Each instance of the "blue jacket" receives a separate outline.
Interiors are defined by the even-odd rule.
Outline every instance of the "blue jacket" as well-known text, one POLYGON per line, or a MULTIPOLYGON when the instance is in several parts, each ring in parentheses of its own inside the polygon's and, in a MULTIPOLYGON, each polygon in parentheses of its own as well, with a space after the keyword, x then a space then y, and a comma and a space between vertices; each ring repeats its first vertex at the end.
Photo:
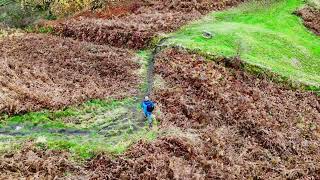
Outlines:
POLYGON ((142 102, 142 107, 145 113, 148 113, 146 112, 150 113, 153 111, 148 111, 147 108, 149 106, 153 106, 154 108, 154 102, 153 102, 149 100, 145 101, 142 102))

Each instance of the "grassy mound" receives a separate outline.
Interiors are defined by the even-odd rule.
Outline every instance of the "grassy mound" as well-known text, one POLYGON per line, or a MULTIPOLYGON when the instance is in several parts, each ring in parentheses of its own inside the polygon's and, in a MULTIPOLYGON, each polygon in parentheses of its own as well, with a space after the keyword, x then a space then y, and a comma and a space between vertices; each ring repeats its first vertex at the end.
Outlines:
POLYGON ((238 8, 222 12, 213 13, 199 21, 184 27, 179 31, 173 34, 174 38, 170 41, 190 49, 197 50, 203 53, 229 57, 240 56, 242 60, 249 64, 258 66, 271 71, 296 82, 301 82, 309 85, 320 86, 320 38, 305 28, 300 19, 292 13, 303 5, 303 0, 291 0, 289 1, 275 1, 267 3, 248 3, 238 8), (213 34, 213 39, 207 39, 202 36, 204 30, 213 34))

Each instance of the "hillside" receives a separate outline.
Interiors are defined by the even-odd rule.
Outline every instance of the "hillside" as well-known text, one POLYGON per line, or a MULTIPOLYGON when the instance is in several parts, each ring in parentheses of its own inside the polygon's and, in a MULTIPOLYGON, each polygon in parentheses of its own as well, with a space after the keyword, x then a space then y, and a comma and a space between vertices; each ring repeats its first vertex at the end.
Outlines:
POLYGON ((164 0, 133 1, 127 0, 115 1, 54 1, 46 3, 31 0, 23 1, 0 0, 0 175, 0 179, 320 179, 320 51, 319 22, 320 8, 318 0, 258 1, 230 0, 221 1, 203 0, 164 0), (141 102, 146 95, 156 102, 151 129, 142 111, 141 102), (21 10, 12 12, 9 8, 21 10))
MULTIPOLYGON (((320 70, 318 65, 320 58, 320 40, 315 34, 307 30, 302 24, 301 20, 293 13, 304 5, 302 1, 296 0, 290 1, 280 1, 273 3, 268 3, 262 4, 260 3, 246 4, 234 10, 210 14, 204 19, 191 24, 184 27, 176 33, 173 34, 174 38, 172 40, 175 44, 213 56, 233 57, 238 56, 249 66, 249 70, 258 68, 262 68, 262 71, 268 71, 282 76, 287 81, 292 81, 296 83, 302 82, 304 84, 319 87, 320 79, 319 74, 320 70), (211 32, 215 37, 208 40, 201 36, 204 30, 211 32)), ((314 15, 314 23, 307 20, 309 25, 313 24, 312 28, 314 32, 319 23, 316 15, 314 15)))

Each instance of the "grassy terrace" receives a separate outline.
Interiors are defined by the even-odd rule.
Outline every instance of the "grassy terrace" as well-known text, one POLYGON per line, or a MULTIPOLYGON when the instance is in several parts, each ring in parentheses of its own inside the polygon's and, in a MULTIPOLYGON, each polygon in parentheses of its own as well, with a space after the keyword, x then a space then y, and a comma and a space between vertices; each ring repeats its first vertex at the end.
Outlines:
POLYGON ((268 3, 248 3, 236 8, 222 12, 215 12, 198 21, 184 27, 177 32, 173 33, 174 38, 169 41, 174 44, 206 54, 218 57, 224 56, 229 57, 233 57, 239 54, 242 60, 246 62, 247 64, 268 70, 283 77, 288 80, 295 82, 302 83, 311 86, 320 87, 320 38, 305 28, 300 18, 292 13, 304 5, 303 0, 281 0, 279 1, 272 1, 268 3), (203 31, 211 32, 213 35, 213 39, 207 39, 202 36, 203 31))

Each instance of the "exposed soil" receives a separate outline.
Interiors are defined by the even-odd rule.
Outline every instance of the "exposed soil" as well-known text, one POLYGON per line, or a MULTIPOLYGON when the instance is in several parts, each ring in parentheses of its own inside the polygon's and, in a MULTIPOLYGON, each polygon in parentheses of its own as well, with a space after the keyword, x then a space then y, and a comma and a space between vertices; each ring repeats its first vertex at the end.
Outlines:
POLYGON ((320 140, 320 98, 311 93, 288 90, 264 79, 259 79, 240 70, 228 68, 206 60, 198 55, 190 54, 183 50, 169 49, 157 56, 156 63, 156 71, 167 83, 165 88, 155 91, 154 95, 163 115, 160 119, 162 128, 173 127, 182 128, 187 137, 193 130, 192 138, 165 137, 152 143, 141 142, 134 146, 125 154, 115 159, 111 159, 105 156, 100 156, 90 162, 89 167, 93 172, 92 179, 108 178, 113 179, 174 179, 244 179, 253 178, 272 179, 276 178, 285 179, 320 179, 320 169, 320 140))
POLYGON ((47 150, 43 151, 36 148, 31 144, 26 143, 22 150, 16 153, 8 153, 0 157, 0 179, 18 179, 22 177, 29 179, 46 179, 51 180, 59 178, 64 177, 69 174, 76 174, 78 175, 85 171, 83 169, 70 162, 68 154, 64 152, 47 150))
POLYGON ((310 7, 306 7, 295 13, 299 16, 303 18, 305 26, 307 27, 316 34, 319 35, 320 35, 320 10, 315 9, 315 8, 310 7))
MULTIPOLYGON (((245 0, 210 1, 209 0, 201 1, 194 1, 186 0, 180 1, 170 0, 160 1, 155 0, 153 1, 147 1, 141 4, 134 6, 134 10, 130 10, 131 14, 127 14, 122 16, 117 16, 108 20, 104 17, 99 19, 81 16, 60 23, 54 27, 57 34, 67 37, 71 37, 75 39, 99 43, 100 44, 109 44, 113 46, 120 47, 139 49, 146 47, 150 42, 152 38, 158 34, 175 30, 190 21, 198 18, 212 10, 219 10, 236 5, 245 0)), ((119 14, 116 10, 115 14, 119 14)))
POLYGON ((1 85, 0 94, 0 112, 15 113, 38 110, 44 108, 56 108, 64 106, 83 102, 89 99, 98 98, 122 98, 128 96, 137 95, 139 80, 135 72, 139 67, 136 59, 132 53, 126 50, 119 49, 106 46, 99 46, 88 43, 74 41, 74 40, 42 35, 29 34, 17 37, 7 38, 0 40, 0 81, 1 85))

